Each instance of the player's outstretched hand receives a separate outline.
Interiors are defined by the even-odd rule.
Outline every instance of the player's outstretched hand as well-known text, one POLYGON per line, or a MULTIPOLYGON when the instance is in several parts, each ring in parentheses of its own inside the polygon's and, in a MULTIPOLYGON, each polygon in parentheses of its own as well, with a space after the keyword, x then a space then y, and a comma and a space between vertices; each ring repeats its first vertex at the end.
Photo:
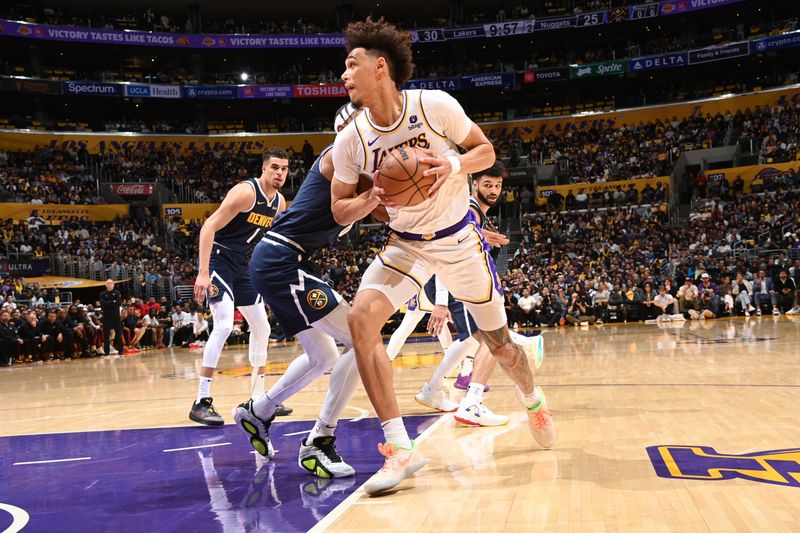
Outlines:
POLYGON ((428 333, 434 335, 438 336, 442 328, 452 321, 452 316, 447 306, 441 305, 435 305, 433 310, 429 318, 427 328, 428 333))
POLYGON ((495 247, 499 247, 508 244, 510 241, 508 237, 497 232, 491 231, 483 228, 482 233, 485 239, 491 246, 495 247))
POLYGON ((210 285, 210 276, 206 273, 199 273, 195 281, 194 288, 194 295, 195 299, 198 303, 202 305, 207 291, 210 285))

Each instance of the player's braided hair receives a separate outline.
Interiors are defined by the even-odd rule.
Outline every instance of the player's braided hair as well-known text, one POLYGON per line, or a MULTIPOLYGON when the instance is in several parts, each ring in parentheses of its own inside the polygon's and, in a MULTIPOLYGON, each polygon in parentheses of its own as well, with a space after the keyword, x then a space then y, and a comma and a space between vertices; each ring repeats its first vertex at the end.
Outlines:
POLYGON ((410 37, 408 33, 400 30, 394 25, 388 22, 382 17, 376 21, 369 16, 365 21, 353 22, 348 25, 345 31, 346 50, 348 54, 355 48, 363 48, 373 55, 384 58, 388 65, 390 75, 398 90, 402 89, 404 83, 410 79, 414 69, 410 37))

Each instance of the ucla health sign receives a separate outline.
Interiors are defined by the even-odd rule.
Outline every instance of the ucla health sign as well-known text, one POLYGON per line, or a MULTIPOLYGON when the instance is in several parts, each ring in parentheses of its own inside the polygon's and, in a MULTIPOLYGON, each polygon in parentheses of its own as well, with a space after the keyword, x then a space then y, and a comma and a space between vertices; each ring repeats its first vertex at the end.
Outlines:
POLYGON ((152 98, 181 98, 180 86, 176 85, 137 84, 126 84, 124 87, 124 96, 129 97, 152 98))
POLYGON ((688 56, 686 52, 678 53, 658 55, 649 56, 634 58, 629 61, 629 71, 633 72, 657 69, 683 67, 688 64, 688 56))
POLYGON ((66 82, 62 82, 62 93, 72 95, 108 96, 119 96, 121 92, 120 90, 121 86, 116 84, 93 82, 77 82, 70 81, 66 82))

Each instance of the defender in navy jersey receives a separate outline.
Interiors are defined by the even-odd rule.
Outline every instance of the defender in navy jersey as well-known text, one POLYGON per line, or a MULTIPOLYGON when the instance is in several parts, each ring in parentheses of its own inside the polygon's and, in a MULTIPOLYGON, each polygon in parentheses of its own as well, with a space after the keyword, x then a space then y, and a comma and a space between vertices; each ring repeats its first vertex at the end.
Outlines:
POLYGON ((222 426, 224 421, 214 408, 210 392, 212 377, 225 343, 233 328, 233 312, 237 306, 250 327, 249 357, 252 368, 251 393, 257 398, 264 390, 264 365, 266 361, 270 329, 263 301, 253 285, 248 272, 248 254, 276 218, 286 207, 286 202, 279 190, 284 184, 288 170, 288 153, 282 148, 269 148, 263 152, 261 177, 245 180, 231 188, 220 206, 204 223, 199 236, 199 267, 194 289, 195 299, 201 303, 207 295, 215 326, 205 345, 197 397, 189 414, 191 420, 208 426, 222 426))
MULTIPOLYGON (((446 351, 443 359, 430 380, 415 397, 419 403, 443 412, 456 411, 454 417, 460 423, 475 426, 493 426, 507 424, 508 416, 495 414, 482 403, 482 393, 488 389, 487 381, 495 365, 495 358, 491 356, 485 343, 481 341, 475 321, 462 303, 449 295, 446 304, 441 304, 442 299, 439 295, 429 322, 429 331, 434 332, 445 326, 447 321, 453 321, 459 338, 446 351), (443 391, 443 378, 462 361, 463 366, 454 386, 468 391, 460 405, 449 400, 443 391), (471 385, 473 373, 473 358, 475 362, 475 386, 471 385)), ((472 174, 471 191, 468 216, 482 236, 484 249, 489 252, 509 243, 508 238, 498 232, 485 213, 495 205, 502 190, 502 181, 505 169, 499 160, 488 169, 472 174)), ((513 341, 524 348, 527 355, 532 358, 535 368, 540 366, 543 354, 540 336, 529 338, 510 332, 513 341)), ((424 288, 430 294, 446 291, 434 277, 424 288)))
MULTIPOLYGON (((270 456, 274 453, 269 440, 269 429, 278 405, 332 368, 328 392, 318 419, 309 435, 300 442, 298 465, 314 475, 325 478, 354 476, 355 470, 342 459, 336 450, 334 432, 337 422, 359 381, 350 332, 347 323, 348 304, 328 285, 318 277, 317 268, 308 260, 320 249, 331 244, 348 229, 336 223, 331 212, 331 180, 333 176, 332 154, 329 146, 324 150, 307 175, 289 209, 277 219, 254 251, 250 266, 250 274, 257 290, 266 300, 285 333, 297 337, 306 352, 291 362, 284 374, 267 393, 234 409, 235 422, 244 430, 252 446, 263 455, 270 456), (340 355, 336 344, 337 340, 344 345, 344 353, 340 355)), ((359 113, 350 103, 338 110, 335 125, 337 131, 359 113)), ((368 178, 364 184, 372 185, 368 178)))

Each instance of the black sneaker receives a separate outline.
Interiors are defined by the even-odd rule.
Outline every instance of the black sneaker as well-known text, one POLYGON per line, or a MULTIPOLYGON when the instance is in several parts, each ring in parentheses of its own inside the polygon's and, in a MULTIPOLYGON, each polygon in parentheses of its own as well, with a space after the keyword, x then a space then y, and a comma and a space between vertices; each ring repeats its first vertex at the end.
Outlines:
POLYGON ((213 399, 210 397, 205 397, 193 403, 189 416, 191 420, 207 426, 224 426, 224 421, 217 411, 215 409, 213 405, 213 399))
POLYGON ((275 415, 279 417, 283 416, 287 416, 293 413, 293 409, 282 404, 281 404, 276 408, 275 415))

